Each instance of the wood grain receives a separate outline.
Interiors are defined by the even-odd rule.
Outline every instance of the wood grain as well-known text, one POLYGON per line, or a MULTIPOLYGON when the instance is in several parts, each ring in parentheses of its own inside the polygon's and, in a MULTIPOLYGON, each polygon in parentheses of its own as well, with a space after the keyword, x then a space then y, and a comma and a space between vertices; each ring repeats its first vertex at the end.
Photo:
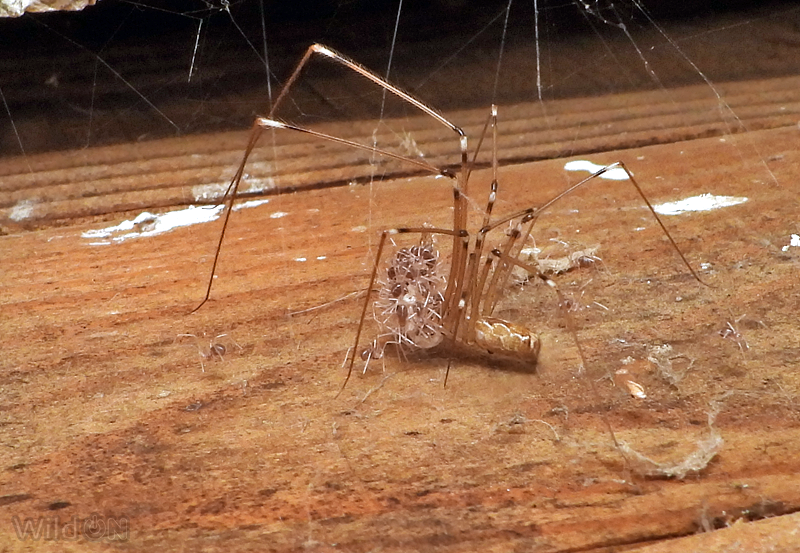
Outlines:
MULTIPOLYGON (((366 287, 378 230, 404 224, 450 225, 451 190, 438 179, 408 176, 371 186, 332 186, 347 181, 348 160, 326 145, 309 155, 305 140, 287 137, 291 163, 306 170, 282 176, 304 190, 270 196, 267 205, 235 212, 210 304, 188 315, 202 296, 219 224, 200 225, 104 246, 93 246, 80 233, 119 222, 120 212, 193 203, 192 185, 225 182, 237 161, 244 136, 238 132, 3 161, 5 201, 0 298, 3 470, 0 480, 1 544, 11 551, 31 546, 16 536, 11 517, 127 517, 129 540, 36 542, 35 548, 59 550, 314 550, 565 551, 625 548, 659 551, 709 550, 744 540, 785 552, 796 546, 797 515, 747 522, 795 512, 800 505, 798 379, 798 248, 786 246, 798 228, 796 86, 784 80, 761 83, 758 89, 788 93, 761 116, 754 96, 742 91, 747 131, 719 137, 702 122, 676 131, 669 114, 647 116, 613 106, 637 105, 635 96, 604 100, 598 130, 620 113, 634 114, 577 148, 597 163, 626 162, 655 204, 710 193, 749 198, 742 205, 667 219, 682 249, 710 286, 689 279, 658 232, 635 233, 627 223, 629 186, 597 182, 543 219, 543 233, 598 235, 606 268, 581 270, 612 305, 612 316, 591 309, 575 314, 591 377, 598 378, 628 355, 636 356, 653 397, 638 403, 601 380, 597 396, 576 369, 581 361, 552 300, 533 287, 509 289, 501 314, 541 330, 544 354, 535 371, 504 370, 481 356, 434 356, 376 362, 337 398, 361 309, 355 294, 366 287), (608 419, 619 438, 660 461, 685 457, 707 431, 706 416, 713 401, 721 402, 714 426, 726 442, 707 468, 682 480, 644 478, 631 473, 604 429, 608 419), (669 343, 696 362, 674 390, 651 375, 643 344, 669 343), (225 355, 200 359, 212 339, 224 333, 225 355), (737 326, 749 349, 719 335, 729 321, 737 326), (21 200, 36 206, 29 219, 10 217, 21 200), (454 364, 446 389, 441 382, 448 361, 454 364), (629 347, 606 340, 611 335, 624 337, 629 347)), ((538 205, 580 177, 564 171, 565 158, 504 166, 497 213, 538 205)), ((501 149, 509 159, 534 159, 565 151, 570 124, 528 145, 536 120, 514 115, 534 107, 516 106, 505 119, 501 149)), ((489 176, 476 171, 471 196, 482 204, 489 176)), ((470 130, 486 116, 477 112, 457 114, 470 130)), ((587 101, 582 112, 600 114, 600 104, 587 101)))

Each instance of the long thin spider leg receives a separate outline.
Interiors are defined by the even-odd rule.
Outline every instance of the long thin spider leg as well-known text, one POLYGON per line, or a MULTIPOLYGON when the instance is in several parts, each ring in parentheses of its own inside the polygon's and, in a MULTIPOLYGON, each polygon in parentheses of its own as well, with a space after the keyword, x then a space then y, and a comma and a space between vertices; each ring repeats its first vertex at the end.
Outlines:
POLYGON ((696 280, 706 286, 710 286, 702 280, 693 268, 677 245, 675 241, 656 211, 642 190, 635 178, 622 161, 618 161, 606 167, 606 171, 618 167, 623 169, 627 175, 630 181, 636 189, 640 196, 646 204, 651 213, 667 237, 673 248, 678 254, 685 265, 696 280))
MULTIPOLYGON (((515 258, 509 256, 498 249, 493 249, 491 254, 506 263, 517 266, 541 279, 555 292, 558 298, 559 310, 564 317, 569 331, 572 337, 578 352, 582 367, 586 367, 586 356, 577 334, 577 327, 573 318, 568 308, 569 304, 557 285, 553 280, 544 274, 535 266, 521 261, 515 258)), ((617 450, 622 457, 627 467, 628 460, 624 453, 617 438, 612 426, 605 413, 601 411, 601 416, 608 432, 617 450)), ((587 377, 593 397, 599 398, 600 396, 594 381, 590 376, 587 377)))
POLYGON ((486 260, 474 288, 474 294, 465 339, 466 344, 474 343, 475 329, 476 322, 480 314, 480 307, 481 303, 480 299, 484 294, 484 289, 489 273, 491 270, 495 257, 491 255, 487 255, 486 260))
MULTIPOLYGON (((281 90, 270 110, 268 118, 260 117, 254 122, 242 160, 225 194, 226 205, 223 217, 223 223, 205 296, 198 306, 191 311, 192 314, 206 303, 210 295, 222 245, 247 161, 255 146, 264 128, 284 128, 307 133, 322 138, 410 163, 430 172, 452 177, 450 173, 416 159, 402 156, 372 147, 365 146, 354 142, 279 122, 274 119, 274 115, 287 96, 289 91, 298 79, 303 69, 315 53, 322 55, 350 69, 414 106, 457 134, 460 138, 461 160, 462 171, 459 182, 454 185, 455 204, 461 207, 456 209, 455 220, 462 223, 459 228, 465 228, 466 214, 466 205, 460 187, 466 186, 467 170, 467 139, 462 129, 449 121, 438 111, 410 95, 346 56, 326 46, 319 44, 313 44, 308 48, 281 90)), ((463 274, 458 272, 461 262, 458 257, 454 257, 455 265, 451 270, 451 279, 463 274)), ((457 238, 454 234, 454 252, 458 251, 457 238)))
MULTIPOLYGON (((453 178, 455 176, 449 172, 414 158, 402 156, 394 153, 322 133, 309 129, 292 125, 266 118, 259 117, 255 121, 243 158, 224 196, 226 204, 223 216, 223 225, 216 250, 211 273, 204 298, 190 313, 193 313, 202 307, 209 299, 222 245, 231 215, 233 204, 236 198, 247 161, 264 129, 273 128, 284 129, 309 134, 316 137, 374 153, 414 165, 431 173, 453 178)), ((455 197, 461 197, 458 184, 453 187, 455 197)))
POLYGON ((456 133, 461 137, 465 136, 463 130, 449 121, 437 110, 431 107, 394 85, 382 78, 365 67, 346 56, 326 46, 319 44, 314 44, 309 47, 309 52, 322 54, 347 67, 419 109, 456 133))
MULTIPOLYGON (((247 161, 263 130, 257 119, 253 124, 242 160, 230 184, 225 193, 226 205, 223 217, 223 225, 216 250, 208 285, 204 299, 189 313, 194 313, 204 305, 209 299, 222 245, 229 221, 233 204, 236 198, 237 194, 247 161)), ((285 83, 269 112, 270 117, 274 114, 316 49, 318 45, 314 44, 307 49, 300 61, 289 78, 285 83)))
MULTIPOLYGON (((493 139, 492 152, 492 180, 489 194, 481 228, 488 227, 490 223, 491 217, 496 199, 499 185, 498 180, 497 137, 497 106, 492 105, 490 115, 480 137, 477 150, 470 165, 470 174, 479 150, 484 140, 490 126, 491 126, 493 139)), ((466 281, 470 282, 477 270, 477 264, 480 260, 482 253, 482 241, 483 235, 478 235, 476 243, 476 247, 470 260, 471 265, 466 274, 466 281)))
POLYGON ((273 117, 279 107, 298 78, 303 69, 316 51, 318 44, 312 44, 305 52, 299 63, 297 65, 290 76, 284 84, 274 103, 271 107, 269 113, 269 117, 273 117))
MULTIPOLYGON (((636 190, 668 239, 672 247, 695 280, 706 286, 710 286, 699 275, 691 265, 679 247, 638 183, 622 161, 618 161, 604 167, 561 192, 537 208, 529 208, 518 211, 493 222, 486 231, 490 231, 514 219, 520 217, 532 223, 539 217, 540 213, 576 190, 611 170, 617 168, 623 169, 628 177, 628 181, 636 190)), ((527 234, 523 236, 523 240, 527 238, 527 234)), ((532 230, 533 223, 528 231, 532 230)))
POLYGON ((190 313, 194 313, 206 303, 210 296, 213 281, 220 254, 221 248, 229 222, 232 209, 241 181, 247 161, 263 130, 256 120, 253 126, 242 160, 230 184, 225 193, 226 203, 223 218, 223 225, 220 234, 205 295, 203 299, 190 313))
POLYGON ((467 137, 463 135, 460 139, 461 157, 461 170, 458 181, 453 190, 454 202, 453 246, 450 272, 447 280, 448 284, 445 294, 443 316, 443 324, 447 329, 454 325, 454 318, 460 311, 457 304, 460 298, 464 280, 468 254, 468 247, 464 249, 459 248, 458 242, 461 231, 466 232, 468 181, 469 168, 468 163, 467 137))
MULTIPOLYGON (((489 196, 484 214, 483 226, 488 225, 496 198, 498 185, 497 176, 497 106, 492 104, 490 114, 479 137, 478 144, 473 154, 472 160, 463 174, 464 184, 461 191, 465 197, 467 185, 481 148, 490 126, 492 127, 493 135, 492 165, 493 171, 493 177, 489 196)), ((473 282, 479 261, 482 253, 481 244, 476 244, 477 246, 473 252, 469 254, 463 278, 464 285, 467 286, 467 295, 461 294, 462 299, 468 302, 470 294, 469 283, 473 282)), ((458 216, 457 212, 454 228, 458 228, 458 216)), ((460 198, 455 198, 457 208, 460 198)))
MULTIPOLYGON (((483 302, 482 316, 490 315, 494 310, 500 298, 500 291, 504 288, 507 276, 511 271, 511 266, 503 260, 500 260, 490 280, 483 302)), ((521 218, 514 227, 508 236, 500 251, 503 253, 504 258, 515 258, 514 249, 519 242, 522 235, 522 228, 528 220, 526 215, 521 218)))
POLYGON ((290 89, 299 77, 302 70, 314 54, 322 55, 338 64, 342 65, 368 79, 378 86, 397 96, 420 110, 454 132, 460 137, 465 137, 463 130, 444 117, 439 111, 423 102, 389 82, 367 68, 336 50, 316 42, 308 48, 293 72, 284 85, 269 113, 269 118, 273 118, 277 110, 287 96, 290 89))
MULTIPOLYGON (((468 177, 469 177, 476 164, 477 159, 490 126, 493 126, 493 141, 496 142, 497 134, 496 130, 497 124, 497 106, 492 104, 490 114, 487 118, 486 122, 478 140, 478 143, 472 157, 469 170, 468 177)), ((493 143, 493 157, 496 157, 496 147, 493 143)), ((496 171, 494 175, 496 178, 496 171)))
MULTIPOLYGON (((476 279, 481 258, 483 254, 483 248, 486 234, 483 232, 479 232, 476 237, 475 244, 473 250, 469 255, 469 261, 466 272, 465 281, 466 285, 462 296, 468 311, 474 312, 474 307, 480 303, 481 297, 482 286, 477 284, 476 279)), ((492 180, 491 189, 483 227, 484 229, 488 225, 498 189, 498 184, 497 180, 492 180)))
POLYGON ((369 303, 371 292, 375 282, 383 249, 385 244, 386 239, 389 235, 389 231, 384 231, 381 235, 378 245, 375 262, 371 274, 369 283, 356 334, 352 355, 349 362, 347 375, 339 391, 336 396, 338 398, 346 386, 351 376, 355 360, 356 355, 358 355, 358 347, 369 303))
POLYGON ((319 138, 383 156, 414 165, 431 173, 453 178, 453 175, 447 171, 415 158, 403 156, 392 152, 323 133, 307 128, 293 125, 280 121, 272 119, 260 117, 256 119, 256 124, 264 128, 273 128, 290 130, 311 135, 319 138))
MULTIPOLYGON (((464 296, 464 302, 471 315, 466 328, 466 342, 470 341, 474 332, 475 316, 477 315, 484 285, 485 273, 481 280, 477 280, 478 272, 478 267, 482 256, 486 233, 482 230, 477 234, 474 249, 470 256, 470 262, 465 279, 467 285, 464 296)), ((489 118, 479 141, 479 149, 491 124, 492 131, 492 181, 486 208, 481 229, 489 228, 491 217, 499 188, 498 175, 497 140, 497 106, 492 105, 489 118)))

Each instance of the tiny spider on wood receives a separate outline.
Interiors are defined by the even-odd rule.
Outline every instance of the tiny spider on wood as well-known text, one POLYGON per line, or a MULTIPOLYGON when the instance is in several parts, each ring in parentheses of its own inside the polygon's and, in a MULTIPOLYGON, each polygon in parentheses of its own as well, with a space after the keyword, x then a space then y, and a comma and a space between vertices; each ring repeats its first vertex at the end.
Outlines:
POLYGON ((475 150, 470 155, 466 133, 436 110, 356 62, 326 46, 315 44, 310 46, 279 94, 268 116, 256 118, 241 162, 226 192, 227 203, 221 232, 205 297, 195 311, 208 300, 232 206, 242 179, 247 161, 263 131, 267 129, 284 129, 313 136, 408 164, 429 173, 447 178, 452 185, 453 201, 453 220, 451 228, 421 226, 390 228, 382 231, 358 325, 348 362, 347 374, 339 393, 345 388, 352 374, 356 358, 369 359, 382 356, 386 345, 394 343, 401 347, 427 349, 446 341, 534 365, 539 355, 540 341, 536 333, 522 325, 496 317, 494 311, 513 270, 518 267, 547 284, 557 294, 559 307, 573 336, 582 364, 585 359, 569 310, 570 304, 546 270, 521 259, 521 251, 540 214, 569 194, 613 169, 621 169, 687 269, 698 282, 702 281, 681 251, 637 182, 621 161, 606 166, 538 206, 520 209, 500 217, 493 217, 493 211, 499 190, 497 144, 497 107, 493 105, 475 150), (425 114, 454 134, 459 143, 460 163, 456 170, 443 169, 428 163, 420 156, 411 157, 284 122, 275 118, 276 109, 284 102, 304 67, 315 56, 322 56, 356 73, 425 114), (481 227, 475 234, 467 231, 470 177, 482 144, 488 135, 492 138, 491 170, 492 176, 490 191, 483 210, 481 227), (380 287, 373 310, 382 331, 369 347, 360 352, 359 347, 376 283, 380 287), (418 245, 397 249, 385 268, 383 255, 393 237, 407 234, 420 236, 418 245), (442 273, 442 261, 432 239, 438 235, 452 240, 449 269, 442 273), (487 246, 487 234, 511 225, 496 247, 487 246))

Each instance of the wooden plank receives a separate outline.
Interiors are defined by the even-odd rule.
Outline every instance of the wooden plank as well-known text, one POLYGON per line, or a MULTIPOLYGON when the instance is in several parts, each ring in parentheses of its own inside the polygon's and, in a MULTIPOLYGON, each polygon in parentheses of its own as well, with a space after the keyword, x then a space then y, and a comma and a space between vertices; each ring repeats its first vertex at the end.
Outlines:
MULTIPOLYGON (((242 135, 204 136, 199 153, 225 151, 209 162, 191 156, 199 138, 31 159, 61 174, 29 177, 34 190, 54 191, 37 230, 23 232, 24 220, 2 237, 2 305, 3 468, 0 491, 3 518, 127 517, 131 531, 128 543, 78 541, 77 548, 146 550, 159 549, 386 550, 590 550, 665 542, 706 529, 738 523, 725 531, 732 543, 752 527, 745 521, 797 511, 800 501, 798 473, 797 269, 800 248, 788 246, 797 228, 797 126, 614 151, 590 156, 594 163, 627 162, 655 204, 707 193, 749 198, 739 206, 667 218, 681 247, 709 285, 689 279, 658 232, 633 230, 624 217, 637 211, 625 183, 595 183, 541 219, 542 233, 577 243, 575 230, 599 238, 604 267, 577 271, 558 281, 582 303, 570 281, 584 275, 589 290, 608 299, 611 316, 590 308, 574 314, 592 378, 634 356, 650 398, 637 402, 600 380, 598 396, 577 372, 577 351, 551 298, 537 288, 509 289, 501 313, 541 331, 544 351, 535 372, 503 370, 480 356, 377 360, 337 398, 346 370, 340 365, 353 341, 361 306, 350 294, 366 288, 378 230, 402 224, 450 225, 450 187, 433 178, 405 178, 372 186, 348 186, 275 196, 265 205, 235 213, 210 304, 188 315, 201 297, 219 225, 192 226, 152 237, 93 247, 80 233, 112 224, 78 219, 51 226, 50 220, 177 203, 185 173, 197 165, 224 182, 242 135), (682 481, 632 476, 605 431, 604 420, 631 446, 661 461, 684 458, 707 433, 706 416, 715 401, 721 404, 714 426, 726 443, 708 467, 682 481), (674 390, 658 380, 645 360, 646 346, 665 342, 696 361, 674 390), (160 171, 178 171, 174 189, 162 192, 155 177, 142 200, 118 200, 139 197, 141 177, 127 181, 121 175, 155 170, 146 161, 160 150, 170 152, 160 171), (80 159, 108 159, 98 177, 120 177, 107 191, 90 178, 80 159), (721 336, 729 321, 750 347, 721 336), (200 359, 215 338, 227 351, 200 359), (441 383, 449 358, 453 365, 447 389, 441 383), (78 200, 96 187, 102 200, 78 200), (290 315, 341 299, 321 309, 290 315), (609 343, 609 332, 626 342, 609 343)), ((578 178, 559 158, 503 168, 497 214, 539 204, 578 178)), ((775 531, 776 542, 789 551, 797 516, 775 531)), ((471 197, 484 203, 488 174, 476 172, 471 197)), ((6 548, 20 547, 13 525, 5 523, 0 538, 6 548)), ((9 159, 1 171, 12 175, 22 162, 9 159)), ((698 550, 719 537, 694 536, 698 550)))
MULTIPOLYGON (((7 160, 1 165, 0 221, 7 225, 40 226, 56 220, 190 204, 202 200, 207 202, 225 189, 240 159, 247 133, 233 132, 32 156, 7 160), (31 213, 23 220, 13 217, 14 209, 22 205, 31 213)), ((722 105, 707 86, 691 86, 673 90, 623 94, 548 103, 546 112, 538 102, 501 107, 500 116, 500 162, 519 162, 666 143, 794 124, 800 115, 800 77, 789 77, 762 81, 733 83, 718 86, 727 106, 722 105), (738 120, 727 110, 732 108, 738 120)), ((255 151, 244 187, 256 191, 276 194, 284 187, 318 187, 345 183, 374 173, 363 157, 338 144, 321 144, 312 138, 291 133, 279 133, 275 136, 278 146, 273 155, 271 139, 255 151)), ((429 118, 417 117, 395 125, 412 134, 430 162, 439 166, 454 163, 457 144, 450 134, 433 131, 429 118)), ((482 110, 456 112, 450 117, 472 137, 479 135, 488 113, 482 110)), ((353 123, 322 126, 319 130, 345 137, 369 136, 375 125, 371 120, 353 123)))

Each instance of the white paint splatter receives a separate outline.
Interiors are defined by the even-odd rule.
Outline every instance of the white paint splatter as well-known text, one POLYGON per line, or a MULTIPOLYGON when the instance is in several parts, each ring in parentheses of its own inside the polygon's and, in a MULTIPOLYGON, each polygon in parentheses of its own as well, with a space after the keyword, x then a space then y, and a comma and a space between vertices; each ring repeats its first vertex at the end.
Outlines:
POLYGON ((270 199, 263 199, 261 200, 251 200, 240 204, 236 204, 233 209, 236 211, 243 209, 251 208, 256 207, 269 203, 270 199))
POLYGON ((26 199, 18 202, 10 211, 9 218, 13 221, 18 222, 29 218, 33 215, 35 204, 34 200, 26 199))
POLYGON ((654 206, 654 210, 658 213, 664 215, 677 215, 682 213, 700 211, 708 211, 724 207, 734 206, 748 201, 747 197, 722 196, 718 196, 707 193, 697 196, 695 196, 674 202, 668 202, 654 206))
POLYGON ((271 214, 270 213, 270 218, 275 219, 276 219, 284 217, 288 215, 288 214, 289 213, 285 212, 278 211, 271 214))
MULTIPOLYGON (((117 225, 101 229, 90 230, 82 233, 81 237, 89 240, 102 239, 89 244, 97 246, 121 242, 131 238, 150 237, 170 231, 176 228, 215 221, 224 210, 224 204, 216 206, 190 206, 184 209, 178 210, 156 215, 148 212, 142 212, 132 220, 127 220, 117 225)), ((256 207, 268 203, 270 199, 262 199, 245 202, 234 206, 234 210, 256 207)))
MULTIPOLYGON (((591 174, 593 174, 603 169, 605 166, 595 164, 587 160, 573 160, 565 164, 564 169, 568 171, 586 171, 591 174)), ((599 178, 614 180, 627 180, 628 176, 624 169, 618 167, 609 170, 600 175, 599 178)))
POLYGON ((790 247, 800 247, 800 235, 796 234, 792 234, 790 238, 790 243, 787 245, 782 247, 782 251, 786 252, 787 251, 788 251, 790 247))
MULTIPOLYGON (((703 194, 675 202, 669 202, 653 206, 656 212, 663 215, 675 215, 687 212, 698 211, 706 211, 740 204, 749 200, 745 197, 723 196, 717 196, 710 194, 703 194)), ((575 160, 566 163, 564 167, 567 171, 586 171, 592 174, 602 170, 605 166, 595 164, 587 160, 575 160)), ((613 180, 628 180, 628 175, 621 167, 617 167, 603 173, 598 177, 613 180)))
MULTIPOLYGON (((82 237, 88 239, 107 238, 114 242, 120 242, 130 238, 154 236, 180 227, 213 221, 217 219, 224 206, 203 207, 189 206, 188 208, 157 215, 147 212, 140 213, 135 219, 124 221, 118 225, 101 229, 87 231, 82 233, 82 237)), ((93 243, 93 245, 104 245, 111 242, 105 242, 93 243)))
POLYGON ((298 257, 300 258, 295 258, 295 261, 302 262, 308 261, 307 260, 307 258, 303 257, 298 257))

